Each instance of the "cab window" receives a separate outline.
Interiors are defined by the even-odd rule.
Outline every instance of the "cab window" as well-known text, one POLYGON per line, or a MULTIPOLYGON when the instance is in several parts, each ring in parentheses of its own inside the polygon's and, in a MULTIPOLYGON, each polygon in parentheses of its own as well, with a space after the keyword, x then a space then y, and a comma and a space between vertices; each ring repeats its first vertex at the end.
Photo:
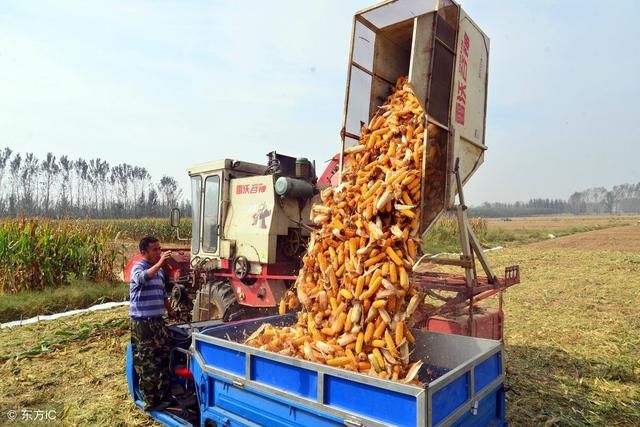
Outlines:
POLYGON ((215 253, 217 251, 218 231, 219 224, 218 220, 219 212, 219 199, 220 179, 217 175, 206 178, 205 183, 205 193, 203 219, 203 250, 207 252, 211 252, 215 253))

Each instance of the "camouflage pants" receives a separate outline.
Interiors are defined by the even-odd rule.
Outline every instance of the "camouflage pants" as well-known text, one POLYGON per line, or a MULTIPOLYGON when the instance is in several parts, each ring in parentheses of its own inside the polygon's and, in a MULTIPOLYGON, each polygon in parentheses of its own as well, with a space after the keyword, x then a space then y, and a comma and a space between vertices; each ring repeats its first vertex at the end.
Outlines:
POLYGON ((169 397, 170 383, 169 363, 170 345, 169 336, 162 318, 151 318, 149 319, 131 319, 131 338, 134 368, 138 376, 139 382, 139 389, 143 399, 149 407, 169 397))

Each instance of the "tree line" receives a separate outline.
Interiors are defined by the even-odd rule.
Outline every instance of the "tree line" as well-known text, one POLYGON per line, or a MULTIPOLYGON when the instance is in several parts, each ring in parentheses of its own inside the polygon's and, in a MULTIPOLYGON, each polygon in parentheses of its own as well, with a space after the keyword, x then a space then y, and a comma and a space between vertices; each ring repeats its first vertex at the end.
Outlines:
POLYGON ((29 216, 110 218, 131 218, 167 216, 172 207, 179 206, 186 215, 190 215, 190 203, 182 200, 182 190, 174 178, 166 175, 155 183, 146 168, 125 163, 111 165, 106 161, 99 158, 90 159, 76 158, 64 155, 58 157, 49 151, 44 159, 37 158, 33 153, 18 153, 7 147, 0 151, 0 216, 15 216, 21 214, 29 216))
POLYGON ((576 214, 595 213, 640 213, 640 182, 636 184, 623 184, 614 186, 610 191, 603 187, 598 187, 589 189, 582 192, 577 192, 571 195, 568 200, 569 211, 576 214))
POLYGON ((486 202, 479 206, 470 208, 470 216, 499 217, 557 214, 572 214, 576 215, 587 214, 623 214, 640 213, 640 182, 636 184, 623 184, 614 186, 610 191, 604 187, 597 187, 574 193, 566 200, 560 199, 532 199, 527 202, 517 202, 511 203, 495 202, 491 203, 486 202))

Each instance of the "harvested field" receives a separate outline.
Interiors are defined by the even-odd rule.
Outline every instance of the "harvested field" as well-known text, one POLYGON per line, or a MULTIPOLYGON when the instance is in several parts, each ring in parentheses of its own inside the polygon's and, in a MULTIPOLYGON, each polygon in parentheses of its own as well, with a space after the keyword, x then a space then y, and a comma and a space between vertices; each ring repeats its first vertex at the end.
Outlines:
POLYGON ((490 259, 497 268, 516 262, 520 264, 523 282, 507 292, 505 296, 505 331, 507 384, 514 390, 508 394, 507 412, 511 425, 542 425, 549 421, 555 421, 562 426, 605 425, 640 426, 640 317, 637 310, 640 305, 640 254, 634 252, 607 250, 556 249, 542 250, 531 245, 492 253, 490 259))
POLYGON ((128 307, 92 313, 11 329, 0 329, 0 372, 3 378, 0 388, 0 408, 2 418, 11 409, 27 408, 31 410, 64 407, 63 421, 64 425, 131 426, 158 425, 152 422, 140 411, 136 410, 129 397, 124 369, 126 345, 129 339, 128 307))
POLYGON ((634 224, 640 222, 640 216, 624 215, 617 215, 595 216, 585 215, 579 216, 559 215, 557 216, 517 217, 506 221, 500 218, 487 218, 488 227, 506 230, 525 230, 530 231, 537 230, 548 231, 569 229, 572 227, 580 228, 591 227, 596 228, 617 226, 634 224))
POLYGON ((594 250, 615 250, 636 251, 640 250, 640 224, 618 227, 581 233, 535 243, 532 247, 543 249, 571 249, 594 250))

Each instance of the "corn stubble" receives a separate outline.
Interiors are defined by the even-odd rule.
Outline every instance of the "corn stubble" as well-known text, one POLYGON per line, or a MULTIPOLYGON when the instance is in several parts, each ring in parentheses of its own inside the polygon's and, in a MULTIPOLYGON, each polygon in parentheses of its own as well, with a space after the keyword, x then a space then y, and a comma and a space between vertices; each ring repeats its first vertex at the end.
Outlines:
POLYGON ((410 319, 421 299, 409 280, 409 273, 420 252, 419 230, 421 186, 425 128, 424 112, 405 78, 400 78, 392 94, 364 128, 358 145, 346 149, 342 183, 339 187, 325 189, 321 194, 323 204, 313 206, 311 219, 320 229, 313 233, 295 287, 280 303, 280 314, 302 305, 296 325, 280 328, 265 323, 244 342, 250 345, 285 355, 403 382, 418 382, 417 375, 422 362, 409 363, 410 347, 415 341, 410 329, 410 319))

